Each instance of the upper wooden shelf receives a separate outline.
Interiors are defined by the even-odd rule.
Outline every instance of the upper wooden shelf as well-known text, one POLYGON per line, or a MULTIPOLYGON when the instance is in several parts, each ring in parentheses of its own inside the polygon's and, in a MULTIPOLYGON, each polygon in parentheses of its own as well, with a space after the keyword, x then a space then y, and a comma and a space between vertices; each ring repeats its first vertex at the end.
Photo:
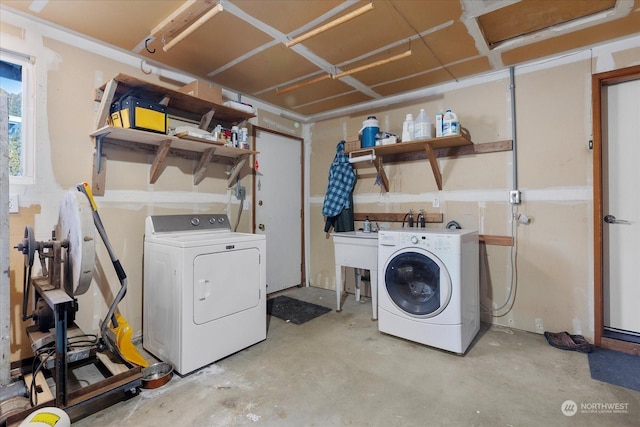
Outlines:
POLYGON ((202 138, 186 137, 182 138, 175 136, 107 125, 112 102, 127 93, 166 106, 169 115, 179 118, 199 122, 199 129, 207 130, 213 120, 227 124, 237 124, 255 116, 253 114, 231 108, 151 83, 123 74, 119 74, 101 87, 96 97, 100 102, 95 124, 96 130, 89 135, 95 140, 96 154, 94 158, 94 175, 92 189, 94 195, 104 195, 105 169, 106 163, 103 154, 103 144, 108 142, 129 144, 132 149, 142 145, 150 146, 156 152, 150 173, 150 183, 155 183, 163 169, 163 163, 171 151, 182 150, 197 154, 198 162, 194 174, 194 186, 203 180, 208 163, 221 157, 232 159, 233 165, 226 183, 230 187, 250 155, 256 155, 256 151, 225 146, 223 141, 213 141, 202 138))
MULTIPOLYGON (((111 105, 112 100, 117 99, 128 91, 133 90, 142 95, 144 99, 159 103, 166 99, 167 113, 171 115, 199 122, 201 118, 214 109, 214 119, 230 124, 235 124, 254 117, 254 114, 219 105, 197 97, 141 80, 125 74, 119 74, 112 79, 117 83, 110 93, 109 87, 111 82, 108 82, 100 88, 102 95, 107 97, 106 102, 107 106, 111 105)), ((96 127, 104 126, 106 122, 102 120, 96 127)))
POLYGON ((439 190, 442 190, 442 177, 434 150, 467 145, 473 145, 472 141, 464 134, 412 141, 372 147, 352 151, 348 152, 351 158, 355 158, 373 153, 376 157, 373 163, 381 177, 383 187, 389 192, 389 184, 388 179, 382 165, 382 158, 386 156, 423 151, 428 158, 439 190))

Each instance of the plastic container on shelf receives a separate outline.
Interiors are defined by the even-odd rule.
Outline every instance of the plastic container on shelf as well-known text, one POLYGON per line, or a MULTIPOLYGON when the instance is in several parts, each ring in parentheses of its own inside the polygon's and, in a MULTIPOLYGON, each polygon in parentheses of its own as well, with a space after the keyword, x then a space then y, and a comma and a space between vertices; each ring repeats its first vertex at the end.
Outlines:
POLYGON ((442 131, 443 136, 458 135, 460 134, 460 126, 457 115, 450 110, 446 110, 446 111, 443 117, 443 133, 442 131))
POLYGON ((361 148, 375 147, 377 138, 379 131, 379 122, 375 116, 370 116, 363 122, 363 126, 360 131, 361 139, 361 148))
POLYGON ((443 136, 442 132, 443 128, 443 113, 439 111, 436 115, 435 132, 435 136, 437 137, 441 137, 443 136))
POLYGON ((403 124, 402 133, 402 142, 405 142, 414 140, 415 135, 413 114, 407 114, 405 120, 403 124))
POLYGON ((420 111, 415 121, 414 127, 415 139, 422 139, 433 138, 433 127, 430 118, 424 109, 420 109, 420 111))

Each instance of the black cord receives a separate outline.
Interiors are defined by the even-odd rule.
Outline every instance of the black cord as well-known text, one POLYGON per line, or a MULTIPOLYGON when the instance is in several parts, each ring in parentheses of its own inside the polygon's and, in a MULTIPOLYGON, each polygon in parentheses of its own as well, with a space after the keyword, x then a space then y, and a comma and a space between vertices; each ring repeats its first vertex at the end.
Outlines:
MULTIPOLYGON (((51 342, 40 347, 34 351, 34 357, 32 363, 32 380, 29 389, 29 399, 32 407, 37 406, 38 402, 38 399, 36 387, 36 377, 38 374, 44 367, 46 363, 55 353, 55 342, 51 342), (39 359, 41 361, 36 368, 36 364, 39 359), (46 357, 42 358, 45 353, 46 357)), ((67 338, 67 348, 72 348, 93 347, 97 346, 98 340, 98 336, 95 334, 83 334, 67 338)))

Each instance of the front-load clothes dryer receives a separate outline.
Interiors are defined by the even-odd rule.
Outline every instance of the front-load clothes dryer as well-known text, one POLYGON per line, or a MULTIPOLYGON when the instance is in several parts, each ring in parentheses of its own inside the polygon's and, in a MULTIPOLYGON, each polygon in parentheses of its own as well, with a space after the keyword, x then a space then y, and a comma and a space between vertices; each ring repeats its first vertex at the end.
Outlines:
POLYGON ((391 230, 380 230, 378 238, 378 325, 381 332, 459 354, 464 354, 479 330, 480 320, 479 293, 479 248, 477 231, 460 229, 454 230, 444 229, 404 228, 391 230))
POLYGON ((147 217, 145 225, 143 299, 143 347, 163 361, 172 363, 176 372, 184 375, 266 339, 266 239, 264 235, 232 232, 226 214, 209 215, 175 215, 147 217))

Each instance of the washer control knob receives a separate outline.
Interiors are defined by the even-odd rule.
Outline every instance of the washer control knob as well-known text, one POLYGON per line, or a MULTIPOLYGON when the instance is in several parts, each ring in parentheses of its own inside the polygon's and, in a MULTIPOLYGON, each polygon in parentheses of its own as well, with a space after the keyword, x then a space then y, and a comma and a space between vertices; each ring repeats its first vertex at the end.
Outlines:
POLYGON ((198 226, 200 222, 199 218, 195 217, 190 220, 190 221, 193 226, 198 226))
POLYGON ((219 217, 218 220, 219 224, 220 223, 226 222, 225 221, 224 217, 219 217))
POLYGON ((417 236, 412 236, 411 239, 410 238, 412 244, 416 244, 420 241, 419 240, 417 236))

